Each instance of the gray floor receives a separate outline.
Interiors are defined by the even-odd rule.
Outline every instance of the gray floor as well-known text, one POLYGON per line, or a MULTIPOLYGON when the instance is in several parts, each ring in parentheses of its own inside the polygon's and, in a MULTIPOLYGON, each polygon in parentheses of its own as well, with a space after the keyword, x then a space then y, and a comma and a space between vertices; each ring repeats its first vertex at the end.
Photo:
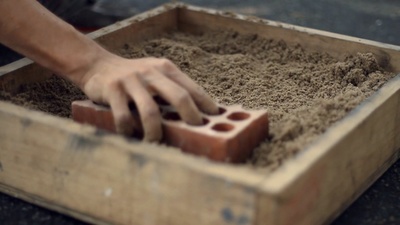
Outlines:
MULTIPOLYGON (((269 19, 354 36, 393 44, 400 45, 400 1, 392 0, 276 0, 251 0, 247 1, 239 0, 221 0, 217 1, 197 0, 189 0, 185 2, 208 7, 255 15, 269 19)), ((361 224, 370 225, 381 224, 396 225, 400 224, 400 161, 398 161, 369 189, 341 215, 331 224, 336 225, 351 225, 361 224)), ((84 225, 85 223, 76 220, 26 203, 22 201, 0 194, 0 224, 23 225, 48 225, 52 224, 63 225, 84 225)), ((167 1, 148 0, 138 2, 136 7, 138 12, 146 10, 167 1)))

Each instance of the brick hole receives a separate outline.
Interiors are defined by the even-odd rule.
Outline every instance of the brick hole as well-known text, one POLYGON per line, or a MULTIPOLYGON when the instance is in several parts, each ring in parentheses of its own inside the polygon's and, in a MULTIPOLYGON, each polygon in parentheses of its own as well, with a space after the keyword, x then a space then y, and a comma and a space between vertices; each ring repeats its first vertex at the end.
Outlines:
POLYGON ((200 126, 204 126, 207 125, 210 121, 208 119, 204 118, 203 119, 203 123, 200 125, 191 125, 194 126, 198 126, 196 127, 200 126))
POLYGON ((218 113, 216 114, 210 115, 212 114, 206 114, 209 116, 216 116, 223 115, 227 110, 226 109, 222 107, 218 107, 218 113))
POLYGON ((108 105, 103 103, 95 102, 97 101, 92 101, 93 104, 96 105, 108 107, 108 105))
POLYGON ((217 116, 222 115, 228 110, 224 109, 226 108, 218 107, 218 113, 216 114, 210 115, 212 114, 208 114, 206 115, 213 116, 217 116))
POLYGON ((168 112, 164 114, 163 117, 165 119, 171 121, 180 121, 181 119, 180 115, 178 113, 174 112, 168 112))
POLYGON ((170 104, 165 100, 159 96, 156 96, 152 98, 154 99, 154 100, 158 105, 163 106, 169 106, 170 104))
POLYGON ((203 118, 203 125, 207 125, 209 122, 209 120, 205 118, 203 118))
POLYGON ((137 111, 137 108, 135 102, 130 102, 129 101, 128 106, 131 112, 132 111, 137 111))
POLYGON ((224 123, 217 123, 219 124, 215 124, 212 128, 214 130, 220 132, 228 132, 234 129, 234 126, 232 124, 224 123))
MULTIPOLYGON (((164 120, 165 119, 171 121, 180 121, 181 119, 180 115, 176 112, 168 112, 163 115, 164 120)), ((209 119, 203 118, 203 123, 200 125, 192 125, 195 126, 202 126, 206 125, 211 121, 207 120, 209 119)))
POLYGON ((225 108, 219 107, 219 111, 218 115, 222 115, 223 114, 227 111, 225 108))
POLYGON ((248 119, 250 116, 250 114, 243 112, 235 112, 231 114, 228 116, 228 120, 229 119, 233 121, 242 121, 248 119))

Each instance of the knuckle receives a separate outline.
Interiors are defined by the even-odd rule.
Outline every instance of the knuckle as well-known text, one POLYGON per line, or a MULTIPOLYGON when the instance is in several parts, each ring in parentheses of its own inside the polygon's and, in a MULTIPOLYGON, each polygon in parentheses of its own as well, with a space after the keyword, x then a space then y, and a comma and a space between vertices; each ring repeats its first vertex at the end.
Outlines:
POLYGON ((155 61, 159 59, 159 58, 152 56, 147 57, 148 61, 149 60, 155 61))
POLYGON ((186 90, 182 90, 179 94, 176 95, 175 99, 175 103, 178 108, 180 107, 184 107, 188 105, 190 103, 191 99, 190 95, 189 94, 186 90))
POLYGON ((143 68, 140 72, 137 77, 138 77, 138 82, 141 83, 146 86, 151 86, 156 80, 157 82, 158 77, 156 76, 157 74, 153 68, 143 68))
POLYGON ((144 67, 140 69, 136 74, 136 75, 140 77, 150 75, 155 71, 150 67, 144 67))
POLYGON ((112 80, 114 81, 109 81, 106 86, 102 89, 100 93, 101 93, 102 98, 107 100, 110 102, 112 99, 116 94, 120 93, 121 89, 121 85, 120 81, 116 80, 112 80))
POLYGON ((162 58, 158 60, 158 64, 162 69, 166 69, 169 70, 174 68, 174 64, 169 60, 165 58, 162 58))
POLYGON ((120 89, 120 81, 116 79, 109 81, 106 87, 106 90, 109 91, 115 91, 119 89, 120 89))

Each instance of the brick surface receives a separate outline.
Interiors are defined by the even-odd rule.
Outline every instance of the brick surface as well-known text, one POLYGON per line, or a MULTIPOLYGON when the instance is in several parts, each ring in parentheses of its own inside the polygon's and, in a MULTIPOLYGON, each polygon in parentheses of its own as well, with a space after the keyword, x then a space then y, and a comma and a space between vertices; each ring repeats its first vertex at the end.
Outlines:
MULTIPOLYGON (((263 140, 268 137, 268 118, 266 110, 251 111, 245 110, 239 105, 229 106, 220 106, 220 115, 209 115, 203 114, 203 118, 204 124, 200 126, 189 125, 181 120, 178 113, 173 108, 163 101, 158 101, 163 118, 162 122, 163 126, 163 142, 169 145, 180 148, 182 151, 206 157, 216 161, 231 162, 236 163, 245 161, 251 154, 254 148, 263 140)), ((76 101, 72 103, 72 114, 73 118, 76 122, 89 124, 108 131, 115 132, 115 128, 112 113, 108 107, 92 103, 89 99, 82 101, 76 101)), ((133 110, 134 117, 139 120, 138 114, 133 110)))

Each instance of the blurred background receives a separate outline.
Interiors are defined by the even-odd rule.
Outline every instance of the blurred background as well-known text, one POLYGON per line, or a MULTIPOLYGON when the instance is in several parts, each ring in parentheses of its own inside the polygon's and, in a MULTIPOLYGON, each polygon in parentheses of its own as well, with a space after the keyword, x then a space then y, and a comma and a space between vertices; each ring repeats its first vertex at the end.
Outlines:
MULTIPOLYGON (((400 45, 400 1, 396 0, 246 0, 187 0, 183 2, 195 5, 262 17, 268 19, 363 38, 396 45, 400 45)), ((385 173, 385 174, 339 217, 331 225, 400 225, 400 160, 385 173)), ((169 1, 154 0, 139 1, 135 0, 41 0, 42 4, 68 22, 85 32, 91 31, 113 23, 117 21, 155 7, 169 1)), ((0 193, 0 225, 85 225, 87 224, 66 216, 35 206, 0 193)), ((0 66, 23 57, 0 45, 0 66)))

